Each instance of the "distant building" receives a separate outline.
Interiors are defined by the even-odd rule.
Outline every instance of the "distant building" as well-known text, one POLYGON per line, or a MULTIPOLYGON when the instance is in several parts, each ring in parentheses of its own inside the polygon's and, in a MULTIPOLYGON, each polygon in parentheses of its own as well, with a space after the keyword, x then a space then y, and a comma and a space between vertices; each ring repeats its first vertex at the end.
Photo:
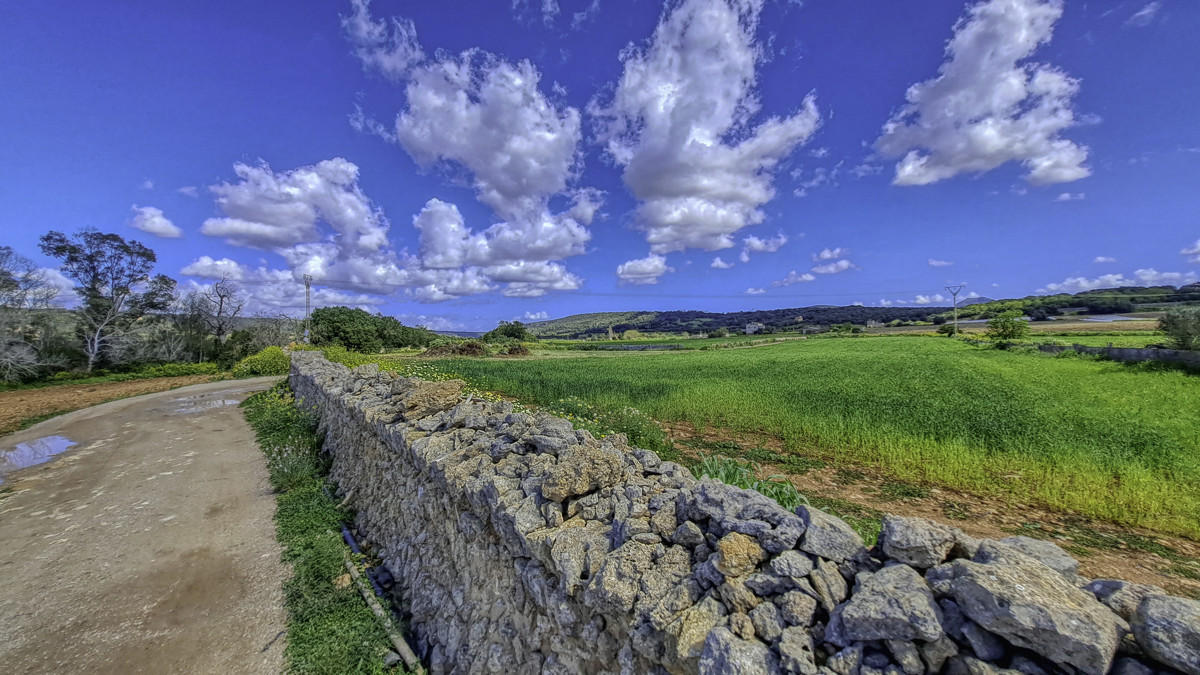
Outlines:
POLYGON ((765 325, 761 323, 751 322, 746 324, 745 331, 745 335, 750 335, 754 334, 761 333, 765 330, 765 325))
POLYGON ((884 327, 884 323, 880 321, 876 320, 869 320, 865 323, 867 328, 879 328, 884 327))

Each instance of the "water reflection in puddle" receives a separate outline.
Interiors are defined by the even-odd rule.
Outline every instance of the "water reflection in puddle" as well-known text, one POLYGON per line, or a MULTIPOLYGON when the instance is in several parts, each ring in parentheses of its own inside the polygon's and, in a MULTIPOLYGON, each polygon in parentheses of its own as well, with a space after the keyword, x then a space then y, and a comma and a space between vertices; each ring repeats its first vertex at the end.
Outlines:
POLYGON ((0 450, 0 483, 5 475, 10 472, 43 463, 78 443, 63 436, 49 436, 18 444, 12 450, 0 450))
POLYGON ((183 405, 174 409, 175 412, 184 413, 194 413, 219 407, 231 405, 238 405, 241 401, 234 399, 202 399, 199 397, 182 397, 173 400, 176 402, 184 402, 183 405))

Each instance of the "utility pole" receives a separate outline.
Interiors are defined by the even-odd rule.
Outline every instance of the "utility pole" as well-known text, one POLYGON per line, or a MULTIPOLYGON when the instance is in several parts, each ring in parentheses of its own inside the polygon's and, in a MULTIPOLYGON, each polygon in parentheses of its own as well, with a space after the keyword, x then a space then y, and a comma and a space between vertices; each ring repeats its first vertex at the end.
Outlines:
POLYGON ((944 288, 951 293, 953 297, 954 327, 954 337, 958 337, 957 295, 962 291, 966 284, 964 283, 958 285, 948 286, 944 288))
POLYGON ((305 286, 305 316, 304 341, 307 345, 310 341, 310 299, 311 283, 313 278, 311 275, 305 274, 303 278, 305 286))

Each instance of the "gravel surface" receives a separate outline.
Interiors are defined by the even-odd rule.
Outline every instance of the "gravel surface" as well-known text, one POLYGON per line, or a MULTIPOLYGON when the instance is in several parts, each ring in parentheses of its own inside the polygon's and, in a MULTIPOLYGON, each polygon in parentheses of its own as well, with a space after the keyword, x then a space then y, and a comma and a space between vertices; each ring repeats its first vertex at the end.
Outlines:
POLYGON ((0 496, 0 660, 4 673, 270 673, 282 670, 284 615, 281 584, 287 574, 274 533, 275 499, 269 487, 264 459, 236 403, 280 378, 213 382, 117 401, 70 413, 0 439, 0 455, 42 437, 61 436, 78 443, 49 462, 6 475, 0 496))

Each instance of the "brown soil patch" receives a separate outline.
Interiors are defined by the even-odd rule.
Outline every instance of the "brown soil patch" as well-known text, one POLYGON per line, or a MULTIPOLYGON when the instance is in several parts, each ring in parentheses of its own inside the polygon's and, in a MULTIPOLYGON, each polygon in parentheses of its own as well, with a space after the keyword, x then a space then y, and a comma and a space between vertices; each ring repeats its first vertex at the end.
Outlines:
POLYGON ((157 378, 128 381, 76 385, 68 384, 35 389, 0 392, 0 435, 19 429, 24 420, 77 410, 117 399, 149 393, 159 392, 183 386, 204 383, 221 378, 211 375, 157 378))
POLYGON ((886 514, 922 517, 955 526, 976 537, 997 539, 1017 534, 1051 540, 1079 559, 1081 574, 1091 578, 1114 578, 1160 586, 1176 594, 1200 599, 1200 542, 1048 509, 1038 505, 944 488, 896 481, 877 468, 825 456, 806 458, 802 453, 785 452, 779 439, 708 428, 699 434, 690 423, 662 424, 683 455, 694 458, 702 454, 743 458, 751 448, 767 448, 782 458, 799 458, 817 466, 800 472, 784 470, 781 461, 758 461, 760 478, 782 474, 818 506, 842 515, 847 513, 861 520, 872 520, 886 514), (741 450, 729 446, 739 444, 741 450))

